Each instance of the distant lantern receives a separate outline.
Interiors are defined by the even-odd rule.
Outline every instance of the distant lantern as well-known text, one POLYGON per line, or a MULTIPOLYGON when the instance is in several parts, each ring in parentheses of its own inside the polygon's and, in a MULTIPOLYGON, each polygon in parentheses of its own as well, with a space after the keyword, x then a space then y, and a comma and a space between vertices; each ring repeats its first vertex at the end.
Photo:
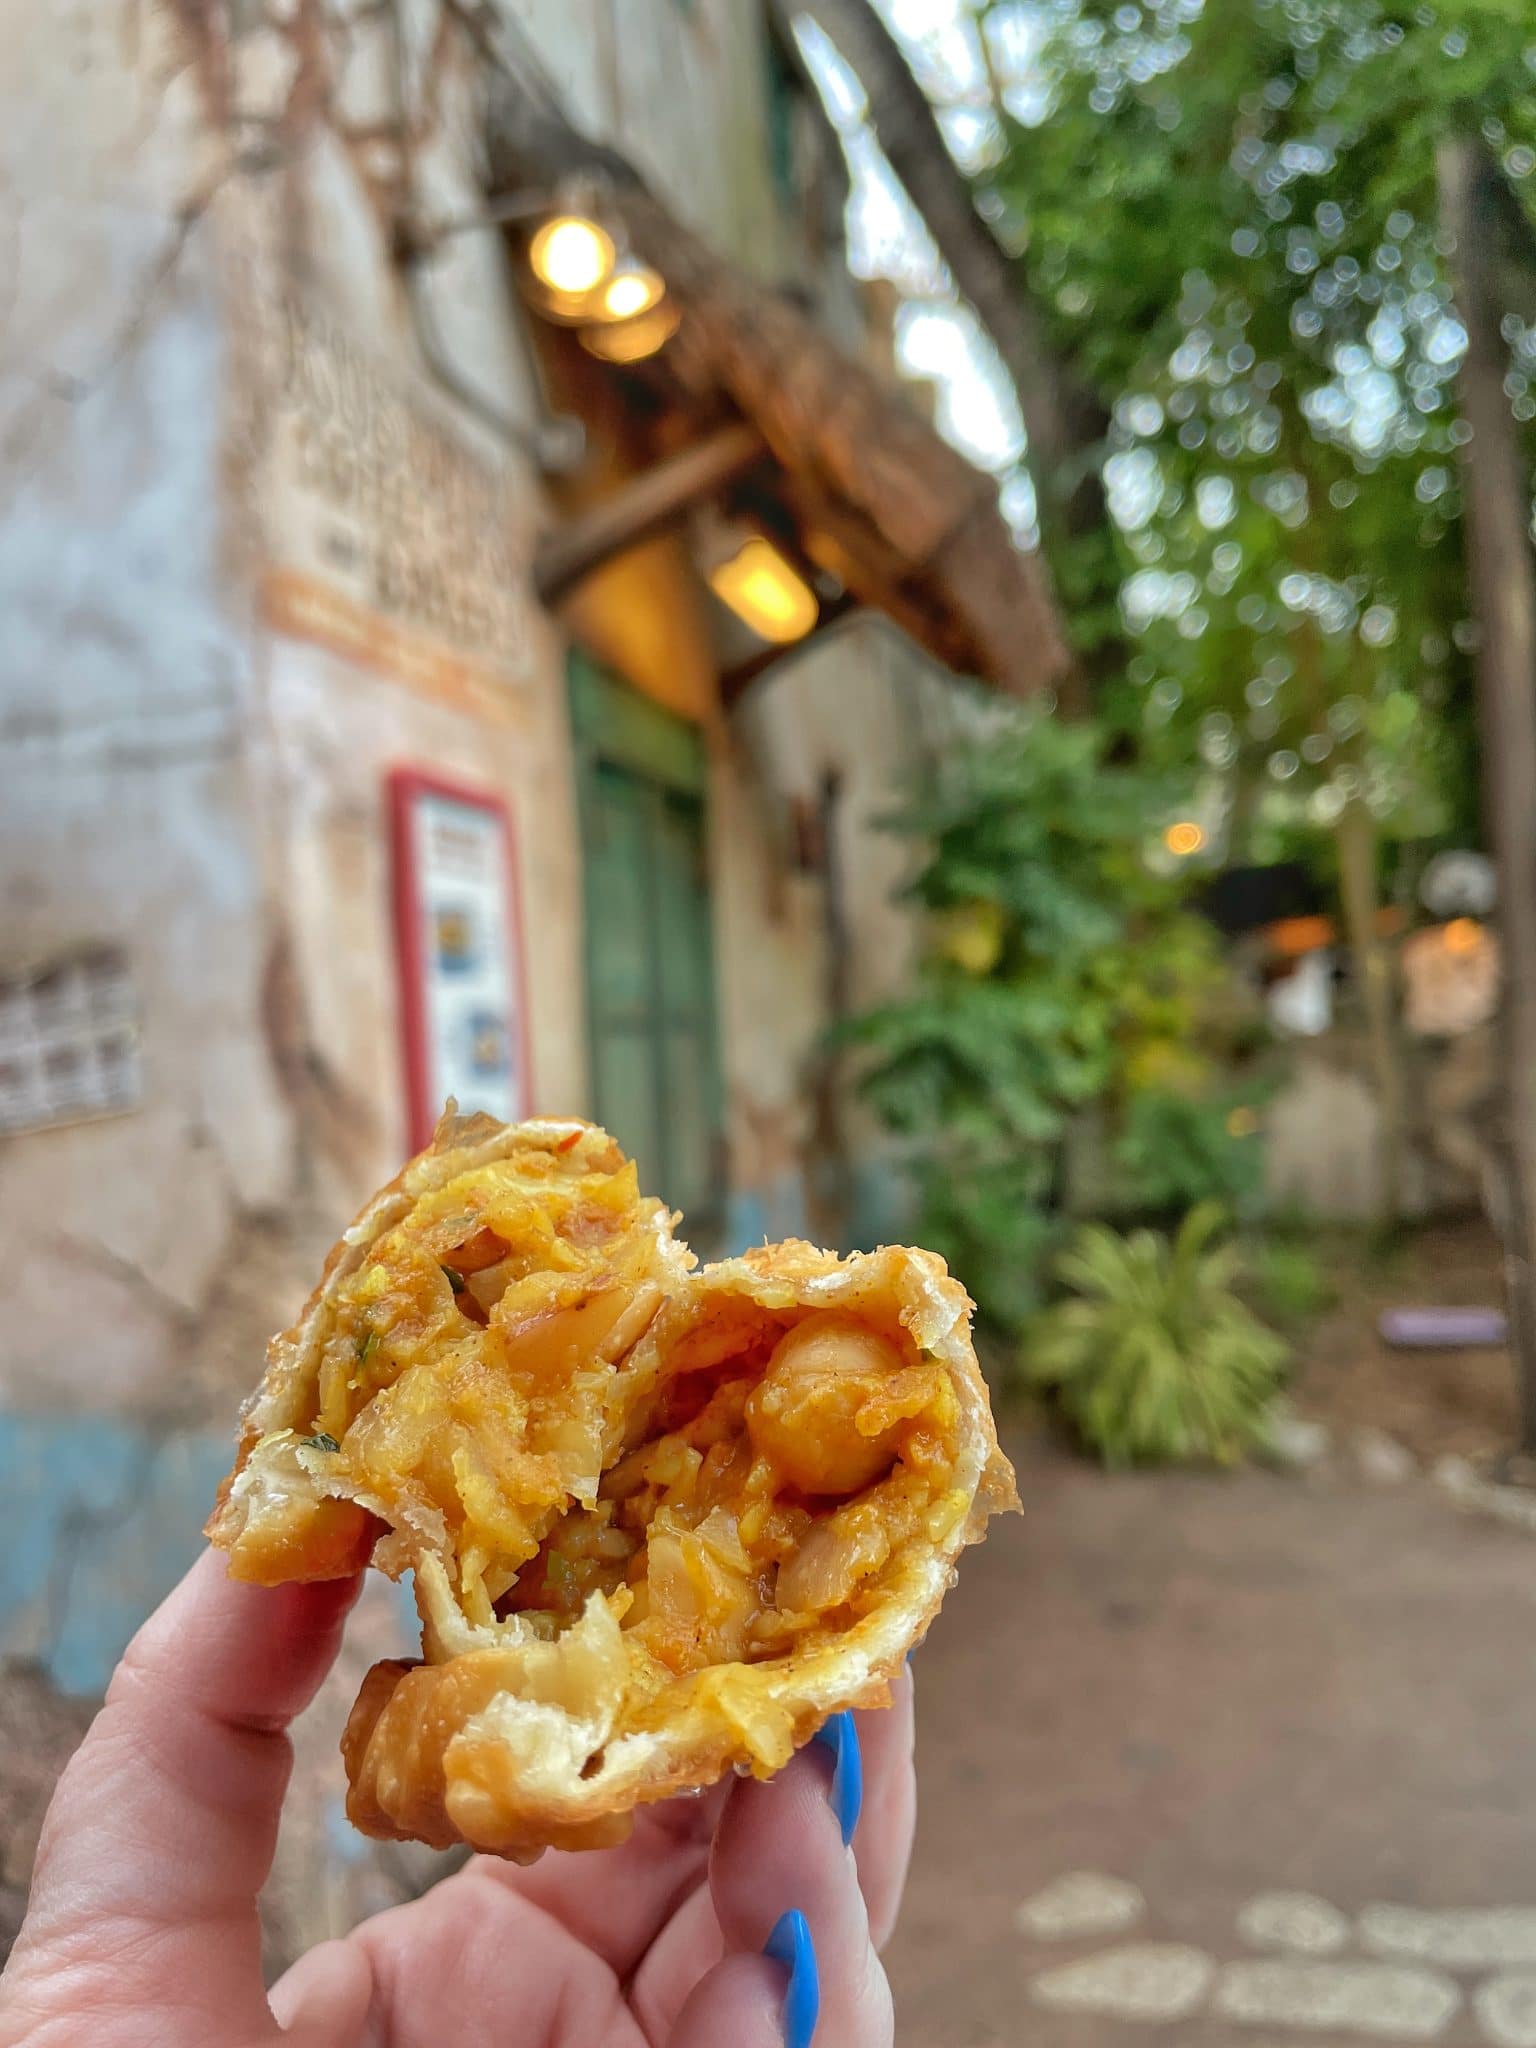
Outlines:
POLYGON ((1164 846, 1171 855, 1180 858, 1187 858, 1199 852, 1207 842, 1204 829, 1194 820, 1182 820, 1169 825, 1163 836, 1164 846))
POLYGON ((1401 956, 1405 989, 1404 1016, 1410 1033, 1431 1037, 1456 1037, 1489 1023, 1497 1012, 1500 984, 1500 951, 1496 932, 1471 917, 1459 917, 1441 926, 1425 928, 1404 941, 1401 956))
POLYGON ((779 552, 765 538, 755 537, 746 540, 738 552, 710 571, 709 580, 714 593, 761 638, 781 645, 803 638, 815 626, 820 609, 814 593, 779 552))
POLYGON ((550 290, 569 298, 579 298, 596 291, 613 272, 616 256, 614 241, 598 223, 582 215, 559 215, 543 224, 535 234, 529 248, 529 262, 536 276, 550 290))

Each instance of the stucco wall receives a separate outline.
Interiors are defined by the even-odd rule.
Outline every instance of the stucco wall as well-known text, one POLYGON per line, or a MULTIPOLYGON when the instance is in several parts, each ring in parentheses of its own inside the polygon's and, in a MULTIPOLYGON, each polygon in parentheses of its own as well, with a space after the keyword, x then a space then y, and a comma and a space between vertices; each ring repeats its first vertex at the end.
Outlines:
POLYGON ((0 768, 5 786, 6 972, 98 939, 125 944, 143 1013, 145 1106, 120 1120, 15 1139, 0 1148, 0 1228, 20 1255, 9 1263, 5 1389, 11 1400, 125 1408, 154 1396, 176 1357, 180 1329, 207 1306, 222 1243, 239 1212, 268 1205, 281 1189, 291 1132, 286 1107, 252 1019, 258 1015, 268 916, 244 744, 252 716, 250 644, 223 598, 216 493, 226 363, 208 201, 215 173, 172 69, 174 46, 146 31, 124 79, 128 8, 110 36, 98 10, 38 10, 8 3, 2 20, 9 50, 0 188, 16 293, 0 344, 0 608, 0 768))
MULTIPOLYGON (((534 1103, 562 1113, 587 1107, 580 861, 560 630, 533 602, 527 563, 549 509, 525 450, 538 416, 498 236, 477 232, 444 244, 422 286, 455 369, 513 429, 514 444, 469 416, 428 374, 389 236, 402 205, 437 219, 473 206, 480 83, 474 49, 437 0, 384 8, 294 0, 226 8, 194 0, 113 0, 54 7, 0 0, 0 235, 15 287, 0 336, 0 859, 5 885, 0 978, 100 939, 125 947, 141 1007, 144 1102, 121 1118, 0 1138, 6 1349, 0 1368, 0 1676, 27 1663, 26 1700, 98 1694, 129 1631, 189 1558, 266 1334, 296 1309, 339 1222, 398 1163, 406 1138, 382 795, 388 770, 406 761, 494 789, 509 800, 522 876, 534 1103), (366 594, 377 551, 407 568, 431 555, 453 602, 366 594), (346 630, 316 629, 294 593, 340 589, 346 630), (448 640, 449 661, 400 661, 400 637, 448 640), (365 475, 343 459, 368 445, 385 451, 365 475)), ((759 688, 755 710, 728 724, 711 711, 709 608, 677 542, 664 542, 592 584, 572 619, 641 688, 708 723, 718 988, 738 1241, 805 1228, 806 1068, 825 1012, 825 929, 820 884, 787 858, 789 805, 839 768, 856 1002, 880 993, 904 962, 908 926, 885 902, 901 849, 866 832, 908 755, 889 648, 857 635, 759 688)), ((525 0, 511 14, 586 124, 630 149, 694 225, 770 274, 798 254, 771 185, 757 13, 730 0, 525 0)), ((338 1819, 334 1737, 359 1664, 401 1640, 398 1604, 379 1588, 354 1631, 345 1666, 300 1737, 312 1791, 286 1823, 278 1948, 380 1901, 391 1885, 338 1819)), ((18 1908, 26 1844, 1 1845, 0 1924, 18 1908)))

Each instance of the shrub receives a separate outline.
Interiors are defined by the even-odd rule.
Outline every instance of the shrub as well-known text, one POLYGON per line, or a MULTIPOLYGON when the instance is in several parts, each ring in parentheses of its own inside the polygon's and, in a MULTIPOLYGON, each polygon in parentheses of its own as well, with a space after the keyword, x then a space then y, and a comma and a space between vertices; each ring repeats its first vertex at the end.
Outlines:
POLYGON ((1333 1304, 1338 1290, 1318 1257, 1306 1244, 1268 1235, 1250 1246, 1244 1259, 1251 1283, 1250 1291, 1265 1317, 1285 1328, 1308 1324, 1333 1304))
POLYGON ((1213 1100, 1154 1088, 1130 1096, 1112 1156, 1122 1179, 1124 1204, 1135 1211, 1177 1214, 1210 1199, 1240 1211, 1250 1211, 1261 1195, 1264 1153, 1256 1136, 1257 1122, 1251 1099, 1222 1093, 1213 1100))
POLYGON ((892 825, 920 843, 923 853, 909 893, 929 915, 929 946, 912 985, 896 999, 849 1022, 837 1036, 858 1052, 862 1090, 884 1123, 907 1142, 922 1240, 944 1254, 994 1327, 1016 1333, 1038 1305, 1047 1249, 1058 1230, 1066 1132, 1085 1104, 1104 1101, 1112 1114, 1156 1072, 1198 1089, 1210 1066, 1199 1043, 1202 1006, 1225 977, 1210 927, 1183 908, 1184 879, 1158 873, 1144 858, 1173 799, 1169 783, 1115 757, 1109 734, 1093 726, 1026 716, 949 752, 925 796, 892 825))
POLYGON ((1192 1209, 1173 1240, 1146 1229, 1122 1235, 1101 1225, 1086 1225, 1056 1261, 1056 1273, 1072 1293, 1037 1316, 1025 1341, 1022 1375, 1037 1387, 1051 1389, 1081 1439, 1109 1466, 1186 1461, 1236 1462, 1261 1442, 1289 1353, 1285 1342, 1256 1318, 1235 1292, 1240 1253, 1232 1243, 1213 1244, 1223 1213, 1212 1203, 1192 1209))

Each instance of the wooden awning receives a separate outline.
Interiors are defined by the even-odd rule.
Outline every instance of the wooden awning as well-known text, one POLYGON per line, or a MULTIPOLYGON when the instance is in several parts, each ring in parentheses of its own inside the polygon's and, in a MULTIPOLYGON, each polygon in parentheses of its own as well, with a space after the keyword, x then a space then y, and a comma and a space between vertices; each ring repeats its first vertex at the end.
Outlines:
MULTIPOLYGON (((1042 563, 1019 550, 999 512, 995 483, 951 449, 900 392, 845 355, 790 297, 747 276, 678 220, 620 155, 578 133, 542 84, 531 84, 508 62, 494 72, 485 138, 492 203, 582 175, 598 182, 602 212, 635 255, 659 272, 683 318, 664 361, 702 423, 697 443, 672 458, 666 474, 632 483, 650 532, 721 481, 741 475, 760 454, 771 466, 774 497, 792 519, 801 556, 838 581, 850 601, 883 610, 945 665, 1023 697, 1062 683, 1071 667, 1042 563)), ((587 510, 571 530, 551 536, 544 559, 545 583, 567 588, 598 547, 619 545, 630 507, 587 510)))

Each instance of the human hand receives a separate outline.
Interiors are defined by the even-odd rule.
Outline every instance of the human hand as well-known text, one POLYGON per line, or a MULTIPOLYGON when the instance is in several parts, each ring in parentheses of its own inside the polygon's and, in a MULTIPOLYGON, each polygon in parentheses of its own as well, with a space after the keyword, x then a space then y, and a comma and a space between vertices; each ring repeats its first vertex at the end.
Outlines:
POLYGON ((840 1717, 770 1783, 729 1781, 701 1797, 641 1809, 631 1841, 613 1850, 546 1857, 527 1870, 481 1856, 425 1894, 308 1953, 266 1994, 262 1979, 256 1897, 270 1866, 292 1756, 285 1729, 312 1697, 334 1658, 357 1581, 261 1590, 229 1580, 221 1556, 208 1552, 133 1640, 87 1737, 60 1780, 42 1835, 29 1914, 0 1987, 0 2048, 262 2048, 490 2048, 809 2048, 819 1974, 818 2048, 889 2048, 893 2015, 878 1952, 893 1926, 909 1856, 915 1804, 910 1677, 901 1675, 891 1710, 840 1717), (860 1745, 866 1792, 862 1820, 854 1813, 860 1745), (856 1834, 848 1853, 833 1799, 856 1834))

